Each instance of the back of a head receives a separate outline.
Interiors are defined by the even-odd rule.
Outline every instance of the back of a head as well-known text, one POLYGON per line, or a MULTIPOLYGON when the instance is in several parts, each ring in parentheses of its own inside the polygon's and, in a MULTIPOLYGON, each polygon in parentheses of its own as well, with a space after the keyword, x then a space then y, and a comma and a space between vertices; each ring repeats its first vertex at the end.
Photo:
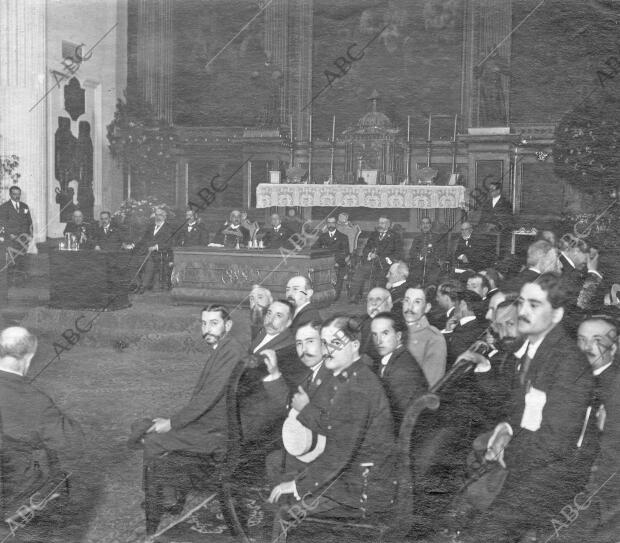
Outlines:
POLYGON ((21 360, 27 356, 32 354, 36 351, 37 345, 37 338, 25 328, 21 327, 9 327, 0 332, 0 359, 13 358, 17 360, 21 360))
POLYGON ((447 295, 453 302, 456 302, 459 291, 464 290, 460 282, 452 279, 439 285, 438 290, 441 294, 447 295))
POLYGON ((464 301, 469 310, 480 320, 483 316, 483 302, 482 297, 475 292, 468 290, 462 290, 457 293, 457 305, 464 301))

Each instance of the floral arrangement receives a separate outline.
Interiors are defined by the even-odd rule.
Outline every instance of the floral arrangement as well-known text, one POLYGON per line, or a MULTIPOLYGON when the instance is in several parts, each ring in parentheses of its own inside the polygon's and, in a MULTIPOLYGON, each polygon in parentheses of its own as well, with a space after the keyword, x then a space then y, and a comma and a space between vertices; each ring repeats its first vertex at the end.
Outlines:
POLYGON ((9 156, 0 158, 0 186, 2 190, 2 196, 6 195, 3 191, 8 190, 9 186, 18 184, 21 174, 16 171, 19 166, 19 157, 16 155, 11 155, 9 156), (8 183, 4 180, 11 179, 8 183))
POLYGON ((136 97, 126 96, 126 101, 118 100, 114 119, 107 127, 107 136, 112 157, 127 168, 132 177, 132 188, 136 194, 143 198, 148 194, 159 193, 163 198, 171 196, 176 164, 174 156, 178 138, 174 127, 164 119, 157 117, 150 103, 136 97))
POLYGON ((176 215, 174 209, 154 196, 148 196, 142 200, 128 199, 122 202, 118 210, 113 215, 119 222, 123 223, 128 218, 131 220, 143 217, 147 220, 152 217, 157 209, 162 209, 166 211, 168 220, 174 219, 176 215))

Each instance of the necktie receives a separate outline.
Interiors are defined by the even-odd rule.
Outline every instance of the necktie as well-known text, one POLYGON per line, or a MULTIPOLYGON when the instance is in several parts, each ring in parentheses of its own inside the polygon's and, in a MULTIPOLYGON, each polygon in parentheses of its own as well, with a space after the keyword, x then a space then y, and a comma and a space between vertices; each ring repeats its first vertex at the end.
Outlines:
POLYGON ((19 213, 19 204, 18 202, 14 202, 14 206, 16 211, 19 213))
POLYGON ((520 375, 519 380, 520 378, 520 385, 525 386, 527 374, 532 360, 529 356, 526 350, 526 353, 523 358, 523 361, 521 365, 520 375))
POLYGON ((108 227, 106 227, 108 226, 104 227, 104 234, 107 235, 108 231, 108 227))
POLYGON ((465 241, 466 247, 469 247, 470 246, 470 242, 469 238, 466 240, 465 241))
POLYGON ((385 233, 381 233, 379 239, 380 241, 384 239, 385 233))

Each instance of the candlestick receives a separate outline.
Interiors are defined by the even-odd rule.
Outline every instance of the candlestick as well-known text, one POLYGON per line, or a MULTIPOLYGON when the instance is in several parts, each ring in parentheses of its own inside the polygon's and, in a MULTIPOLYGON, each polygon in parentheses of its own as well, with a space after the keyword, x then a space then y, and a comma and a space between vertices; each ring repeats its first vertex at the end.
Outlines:
POLYGON ((410 142, 410 117, 408 114, 407 121, 407 142, 410 142))
POLYGON ((335 140, 335 131, 336 121, 336 117, 334 114, 333 118, 332 135, 332 142, 336 141, 335 140))
POLYGON ((433 114, 429 113, 428 122, 428 135, 427 140, 430 141, 431 141, 431 129, 432 115, 433 114))
POLYGON ((308 141, 311 142, 312 142, 312 115, 310 112, 309 119, 309 132, 308 141))
POLYGON ((456 141, 457 131, 457 126, 458 114, 459 113, 455 114, 454 122, 453 141, 457 142, 456 141))

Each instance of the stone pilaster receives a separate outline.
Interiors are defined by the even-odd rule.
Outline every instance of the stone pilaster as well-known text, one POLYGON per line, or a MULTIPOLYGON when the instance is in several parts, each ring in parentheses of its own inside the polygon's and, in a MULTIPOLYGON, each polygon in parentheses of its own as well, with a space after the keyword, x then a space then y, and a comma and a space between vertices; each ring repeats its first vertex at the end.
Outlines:
MULTIPOLYGON (((40 0, 1 0, 0 5, 0 103, 3 107, 0 117, 0 156, 16 154, 19 158, 21 178, 18 185, 22 188, 22 199, 29 205, 32 212, 36 242, 45 241, 47 230, 47 170, 48 162, 46 150, 46 99, 41 100, 47 91, 46 85, 54 85, 53 77, 46 77, 46 5, 40 0)), ((8 196, 5 190, 1 192, 0 199, 5 200, 8 196)))

